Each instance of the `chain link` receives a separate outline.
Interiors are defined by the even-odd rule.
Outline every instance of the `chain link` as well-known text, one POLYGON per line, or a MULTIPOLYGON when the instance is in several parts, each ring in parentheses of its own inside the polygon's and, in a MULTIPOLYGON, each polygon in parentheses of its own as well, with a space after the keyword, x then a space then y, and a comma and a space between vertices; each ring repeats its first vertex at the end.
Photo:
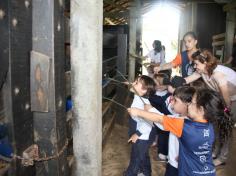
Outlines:
POLYGON ((39 162, 51 160, 59 157, 65 150, 68 146, 68 139, 67 139, 64 145, 61 150, 57 153, 51 156, 42 157, 40 158, 25 158, 21 156, 15 154, 13 155, 13 159, 24 160, 29 160, 37 162, 39 162))
POLYGON ((38 162, 51 160, 57 158, 64 152, 68 145, 68 139, 67 139, 65 144, 61 150, 57 153, 54 155, 46 157, 38 158, 34 160, 38 162))

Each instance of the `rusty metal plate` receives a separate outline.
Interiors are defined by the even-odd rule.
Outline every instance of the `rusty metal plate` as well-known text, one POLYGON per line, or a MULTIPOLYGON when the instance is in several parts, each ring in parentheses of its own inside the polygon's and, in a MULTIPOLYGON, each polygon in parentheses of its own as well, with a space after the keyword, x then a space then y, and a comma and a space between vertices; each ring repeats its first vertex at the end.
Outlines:
POLYGON ((48 108, 49 88, 49 81, 50 61, 50 57, 38 52, 32 51, 31 54, 31 61, 30 76, 31 96, 31 111, 46 112, 48 112, 48 108))

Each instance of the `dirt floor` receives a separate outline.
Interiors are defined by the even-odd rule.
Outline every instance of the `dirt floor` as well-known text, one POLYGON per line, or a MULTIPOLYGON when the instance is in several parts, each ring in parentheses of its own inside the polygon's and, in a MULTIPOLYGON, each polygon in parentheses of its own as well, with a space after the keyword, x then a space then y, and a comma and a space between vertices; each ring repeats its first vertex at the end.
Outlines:
MULTIPOLYGON (((123 126, 117 125, 115 125, 113 130, 108 139, 103 149, 103 166, 102 168, 103 172, 103 176, 122 176, 123 171, 127 168, 129 160, 130 152, 130 147, 131 145, 127 143, 128 137, 128 128, 123 126)), ((217 168, 217 176, 235 176, 236 174, 236 165, 235 167, 236 159, 236 129, 234 129, 234 137, 232 138, 229 158, 226 165, 219 168, 217 168)), ((152 175, 155 176, 163 176, 165 171, 165 164, 159 162, 155 160, 156 153, 156 149, 154 148, 150 148, 150 154, 152 165, 152 175)))

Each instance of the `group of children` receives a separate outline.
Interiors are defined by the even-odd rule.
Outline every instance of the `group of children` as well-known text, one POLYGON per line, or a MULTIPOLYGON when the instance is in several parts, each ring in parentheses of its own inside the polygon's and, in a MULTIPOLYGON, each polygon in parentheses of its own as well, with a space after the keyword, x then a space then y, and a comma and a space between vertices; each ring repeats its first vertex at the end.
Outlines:
MULTIPOLYGON (((157 90, 163 85, 155 85, 155 82, 160 81, 163 75, 154 75, 154 80, 147 76, 140 76, 132 85, 135 93, 133 102, 131 106, 128 110, 131 116, 130 121, 129 139, 132 143, 130 162, 128 167, 124 174, 127 176, 133 176, 142 173, 146 176, 151 176, 151 167, 149 155, 149 148, 151 144, 151 133, 154 125, 158 127, 159 129, 170 132, 168 142, 168 163, 167 163, 165 176, 188 175, 215 175, 215 168, 212 157, 212 151, 215 135, 213 125, 220 124, 219 134, 223 134, 221 140, 228 138, 232 128, 225 128, 231 125, 231 120, 224 115, 224 104, 218 93, 209 89, 203 88, 196 88, 193 86, 182 86, 175 89, 172 95, 168 98, 164 98, 164 102, 159 109, 166 108, 169 114, 163 112, 156 109, 157 104, 151 99, 156 96, 152 91, 157 90), (171 103, 171 107, 170 112, 168 109, 171 103)), ((169 93, 163 94, 162 98, 169 93)))
MULTIPOLYGON (((207 81, 217 73, 224 66, 217 66, 209 52, 200 52, 197 48, 197 39, 193 32, 188 32, 184 37, 186 51, 178 54, 175 60, 154 68, 155 73, 153 77, 143 75, 137 78, 132 85, 132 89, 135 94, 133 102, 131 106, 128 110, 131 116, 129 120, 130 127, 129 134, 132 145, 130 161, 128 168, 124 173, 125 176, 134 176, 141 172, 146 176, 151 176, 151 167, 149 155, 149 148, 153 141, 153 133, 155 128, 158 128, 158 157, 165 160, 162 156, 167 155, 167 162, 165 176, 172 176, 203 175, 212 176, 216 175, 213 149, 215 138, 222 144, 226 143, 232 131, 233 121, 231 117, 226 113, 228 108, 232 104, 227 104, 224 95, 220 94, 223 91, 217 91, 210 86, 207 81), (182 77, 175 77, 170 80, 170 75, 159 71, 169 69, 181 65, 182 77), (208 76, 208 80, 204 75, 208 76)), ((236 74, 225 68, 223 69, 231 73, 232 77, 236 78, 236 74)), ((233 84, 232 79, 228 80, 226 76, 222 78, 233 84)))

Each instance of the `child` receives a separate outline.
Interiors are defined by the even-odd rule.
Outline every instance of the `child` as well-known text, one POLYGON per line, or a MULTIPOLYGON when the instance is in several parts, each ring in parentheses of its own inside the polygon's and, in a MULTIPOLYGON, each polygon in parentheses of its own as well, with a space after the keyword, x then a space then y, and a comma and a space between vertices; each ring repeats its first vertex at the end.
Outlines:
POLYGON ((193 32, 188 32, 184 35, 183 39, 186 50, 178 54, 174 60, 173 61, 154 68, 154 72, 157 73, 163 70, 168 70, 172 68, 174 68, 178 66, 181 66, 182 77, 187 77, 187 76, 192 74, 194 70, 192 62, 192 54, 198 50, 197 47, 197 38, 195 33, 193 32))
POLYGON ((142 59, 142 60, 146 60, 146 59, 150 58, 150 63, 148 64, 149 66, 147 68, 148 75, 151 77, 153 77, 154 69, 153 71, 154 66, 159 66, 160 64, 164 64, 165 62, 165 52, 162 47, 161 41, 157 40, 154 40, 152 45, 153 47, 153 49, 148 52, 148 54, 143 57, 142 56, 138 56, 133 54, 130 54, 131 56, 142 59))
MULTIPOLYGON (((186 83, 190 83, 201 77, 210 89, 211 89, 220 93, 220 94, 223 98, 225 103, 225 107, 227 107, 227 109, 231 110, 231 115, 232 119, 236 120, 236 72, 233 70, 225 66, 218 64, 218 63, 217 59, 213 56, 211 52, 207 50, 203 50, 202 52, 199 51, 193 54, 193 60, 195 65, 196 71, 195 73, 185 78, 186 83)), ((217 157, 214 161, 215 166, 223 165, 226 161, 228 156, 229 145, 229 141, 225 141, 225 143, 223 143, 221 148, 217 157)))
POLYGON ((190 176, 195 175, 216 176, 215 167, 213 163, 212 156, 212 147, 214 140, 214 134, 213 123, 216 123, 219 130, 219 136, 222 136, 221 140, 227 140, 232 131, 231 119, 227 116, 224 116, 224 106, 223 102, 218 93, 208 89, 203 89, 196 92, 193 97, 191 102, 188 106, 188 115, 189 119, 182 119, 172 118, 154 113, 149 112, 145 111, 135 108, 129 108, 128 111, 132 115, 140 116, 144 118, 158 123, 163 124, 164 129, 170 131, 178 137, 179 137, 179 156, 178 160, 179 164, 179 175, 190 176))
MULTIPOLYGON (((188 108, 188 103, 190 103, 195 92, 195 89, 191 87, 187 86, 183 86, 176 89, 170 103, 171 105, 172 112, 176 113, 174 115, 175 118, 178 118, 179 114, 184 117, 187 116, 188 108)), ((177 176, 178 174, 178 164, 177 159, 179 155, 179 144, 178 139, 174 134, 170 132, 169 137, 168 156, 168 162, 166 166, 166 169, 165 176, 177 176)), ((160 129, 164 130, 162 125, 155 123, 160 129)), ((152 107, 152 111, 151 109, 150 112, 155 112, 152 107)))
MULTIPOLYGON (((149 137, 152 127, 152 122, 149 122, 137 116, 133 116, 130 118, 129 125, 129 134, 130 140, 129 138, 128 142, 132 142, 132 146, 129 166, 128 167, 124 174, 126 176, 132 176, 136 175, 140 172, 141 172, 146 176, 151 176, 151 167, 149 155, 149 145, 150 147, 149 137)), ((154 81, 150 77, 143 75, 142 74, 132 85, 131 91, 135 93, 133 101, 131 106, 133 109, 133 107, 137 108, 144 109, 144 103, 146 104, 150 104, 147 98, 144 98, 144 96, 149 96, 149 95, 154 93, 155 89, 155 85, 154 81)))
MULTIPOLYGON (((156 91, 155 95, 150 96, 149 99, 150 102, 152 106, 156 108, 157 110, 166 115, 171 114, 167 108, 165 102, 167 98, 171 95, 167 90, 168 85, 164 85, 164 79, 169 79, 168 75, 161 73, 157 73, 159 74, 154 74, 153 78, 155 83, 156 83, 156 91)), ((152 134, 154 137, 154 139, 157 134, 158 136, 157 144, 158 150, 158 155, 157 159, 160 161, 165 161, 167 160, 168 150, 168 144, 169 132, 161 130, 157 127, 154 127, 152 134)))

